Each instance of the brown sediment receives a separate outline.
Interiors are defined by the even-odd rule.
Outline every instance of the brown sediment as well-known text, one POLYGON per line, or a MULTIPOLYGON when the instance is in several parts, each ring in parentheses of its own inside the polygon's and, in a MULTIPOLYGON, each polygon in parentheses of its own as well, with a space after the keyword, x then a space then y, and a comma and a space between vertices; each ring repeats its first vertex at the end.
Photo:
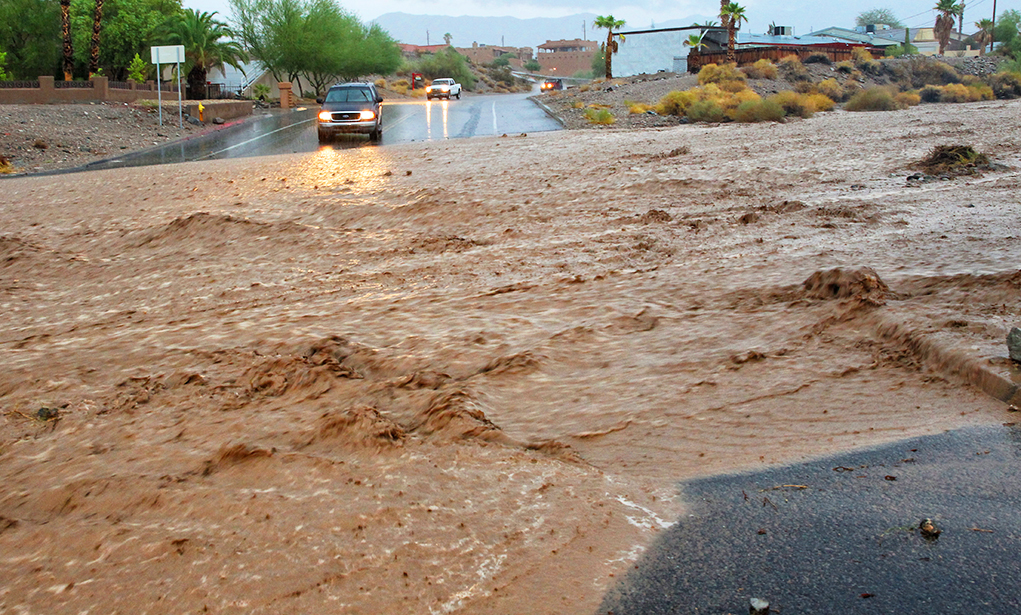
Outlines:
POLYGON ((924 106, 882 115, 884 139, 848 139, 873 132, 877 114, 832 113, 782 125, 689 126, 654 132, 570 133, 409 145, 2 181, 0 256, 0 510, 0 612, 131 612, 144 602, 170 612, 271 613, 592 613, 606 589, 686 507, 676 485, 685 479, 788 462, 967 425, 1001 423, 1016 379, 1002 340, 1021 318, 1018 171, 906 186, 901 171, 944 139, 966 140, 1010 168, 1021 162, 1017 101, 924 106))

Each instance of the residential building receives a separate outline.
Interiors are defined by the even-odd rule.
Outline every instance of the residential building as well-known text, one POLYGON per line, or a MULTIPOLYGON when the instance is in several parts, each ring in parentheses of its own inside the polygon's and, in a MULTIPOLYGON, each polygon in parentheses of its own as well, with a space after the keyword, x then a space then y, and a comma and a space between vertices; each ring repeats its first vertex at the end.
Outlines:
POLYGON ((547 41, 543 44, 538 46, 537 60, 540 65, 540 73, 568 77, 583 71, 590 71, 593 58, 599 50, 599 42, 577 39, 567 40, 547 41))

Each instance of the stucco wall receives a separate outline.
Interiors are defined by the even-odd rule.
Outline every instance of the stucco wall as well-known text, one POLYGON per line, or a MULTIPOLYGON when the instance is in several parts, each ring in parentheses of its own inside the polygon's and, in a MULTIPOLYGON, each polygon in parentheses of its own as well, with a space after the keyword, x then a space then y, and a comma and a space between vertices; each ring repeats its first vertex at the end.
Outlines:
POLYGON ((618 51, 612 59, 614 77, 621 77, 675 70, 674 57, 686 58, 690 48, 683 47, 683 43, 693 31, 689 30, 662 30, 664 31, 633 34, 625 34, 625 40, 618 43, 618 51))

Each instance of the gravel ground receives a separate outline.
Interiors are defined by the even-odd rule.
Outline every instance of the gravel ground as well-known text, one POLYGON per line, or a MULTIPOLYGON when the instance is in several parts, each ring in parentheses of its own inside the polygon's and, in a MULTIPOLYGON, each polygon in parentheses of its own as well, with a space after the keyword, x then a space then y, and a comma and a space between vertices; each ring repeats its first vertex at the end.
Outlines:
MULTIPOLYGON (((693 74, 659 73, 654 75, 643 75, 614 79, 608 82, 595 82, 587 86, 572 86, 561 92, 551 92, 538 96, 537 100, 548 107, 569 129, 615 129, 656 128, 674 126, 684 122, 679 118, 670 116, 665 117, 646 113, 631 113, 626 102, 656 105, 668 92, 689 89, 698 85, 697 76, 693 74), (609 109, 616 121, 611 126, 590 123, 584 116, 585 109, 592 106, 609 109)), ((817 82, 833 77, 846 88, 848 84, 866 87, 890 84, 885 76, 874 77, 864 74, 859 80, 837 71, 835 65, 819 64, 805 64, 812 82, 817 82)), ((995 72, 1003 58, 987 56, 972 58, 940 58, 963 75, 984 76, 995 72)), ((795 88, 795 83, 782 78, 774 79, 748 79, 748 86, 762 96, 766 96, 795 88)), ((883 61, 887 63, 906 63, 912 58, 883 61)))
POLYGON ((159 124, 158 109, 120 103, 92 103, 88 104, 27 105, 0 105, 0 155, 8 159, 14 172, 41 171, 76 167, 117 154, 125 150, 138 150, 174 140, 199 134, 213 128, 185 124, 183 129, 178 127, 177 108, 165 107, 163 126, 159 124))

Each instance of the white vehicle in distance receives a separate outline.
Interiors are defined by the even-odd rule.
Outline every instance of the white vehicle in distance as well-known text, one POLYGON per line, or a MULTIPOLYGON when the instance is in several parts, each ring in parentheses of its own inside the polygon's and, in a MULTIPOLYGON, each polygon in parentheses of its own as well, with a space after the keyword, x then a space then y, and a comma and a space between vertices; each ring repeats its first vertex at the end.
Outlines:
POLYGON ((427 99, 431 100, 434 98, 444 98, 449 99, 453 97, 460 99, 461 93, 461 85, 451 78, 440 78, 433 80, 430 86, 426 88, 427 99))

